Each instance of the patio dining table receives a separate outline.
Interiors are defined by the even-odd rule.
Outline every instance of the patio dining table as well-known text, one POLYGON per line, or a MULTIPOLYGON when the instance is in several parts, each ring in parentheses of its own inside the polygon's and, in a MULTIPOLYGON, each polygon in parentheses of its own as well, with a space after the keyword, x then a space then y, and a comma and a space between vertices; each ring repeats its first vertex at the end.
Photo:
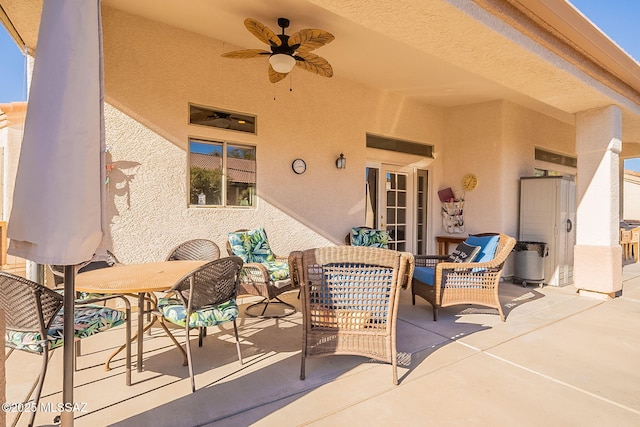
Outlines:
MULTIPOLYGON (((155 301, 154 292, 162 292, 170 290, 172 286, 196 268, 206 263, 206 261, 190 261, 182 260, 135 264, 128 264, 88 271, 77 276, 75 283, 75 290, 84 292, 106 294, 119 294, 135 296, 138 298, 138 316, 137 333, 132 337, 132 341, 137 339, 137 371, 142 372, 143 334, 158 320, 154 315, 150 322, 144 325, 144 315, 153 311, 155 307, 155 301), (150 310, 144 310, 145 302, 149 302, 154 305, 150 310)), ((187 365, 187 357, 184 350, 164 324, 160 323, 164 330, 183 354, 184 364, 187 365)), ((113 353, 105 363, 105 369, 110 370, 109 364, 112 358, 126 347, 123 345, 113 353)))

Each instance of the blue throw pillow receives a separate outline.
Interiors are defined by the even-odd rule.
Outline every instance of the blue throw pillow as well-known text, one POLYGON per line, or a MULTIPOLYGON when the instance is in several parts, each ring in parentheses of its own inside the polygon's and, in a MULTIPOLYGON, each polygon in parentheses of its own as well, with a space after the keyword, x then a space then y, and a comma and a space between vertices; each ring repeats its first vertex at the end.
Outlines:
POLYGON ((480 246, 480 250, 473 262, 486 262, 490 261, 494 258, 497 248, 499 240, 499 236, 497 235, 495 236, 485 236, 481 237, 477 236, 470 236, 464 241, 469 245, 476 246, 480 246))

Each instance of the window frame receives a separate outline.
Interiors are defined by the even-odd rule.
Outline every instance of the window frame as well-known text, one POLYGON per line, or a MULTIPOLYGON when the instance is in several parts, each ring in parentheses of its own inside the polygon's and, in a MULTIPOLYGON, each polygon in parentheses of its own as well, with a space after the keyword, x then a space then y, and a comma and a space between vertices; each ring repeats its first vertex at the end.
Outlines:
POLYGON ((187 207, 200 209, 205 208, 211 208, 218 209, 222 208, 233 209, 257 209, 258 200, 257 193, 257 161, 258 153, 257 146, 252 144, 232 141, 221 139, 217 139, 198 137, 189 137, 187 146, 186 179, 187 183, 186 190, 187 207), (191 202, 191 174, 192 156, 191 143, 206 144, 216 146, 221 146, 222 156, 221 190, 220 195, 221 204, 206 204, 202 205, 191 202), (245 148, 253 150, 255 154, 254 165, 253 200, 253 204, 244 206, 242 205, 231 205, 227 202, 229 174, 228 173, 228 151, 230 147, 245 148))

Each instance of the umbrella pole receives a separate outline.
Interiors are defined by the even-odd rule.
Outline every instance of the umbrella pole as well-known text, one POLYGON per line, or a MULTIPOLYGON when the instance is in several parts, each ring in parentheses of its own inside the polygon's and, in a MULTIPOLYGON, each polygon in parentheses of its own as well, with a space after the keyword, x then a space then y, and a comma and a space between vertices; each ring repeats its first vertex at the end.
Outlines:
POLYGON ((64 265, 64 295, 63 338, 64 343, 63 350, 63 397, 64 409, 70 408, 67 410, 63 410, 61 414, 61 425, 64 427, 72 427, 74 423, 74 415, 73 410, 74 364, 75 360, 74 355, 75 346, 74 321, 74 315, 75 309, 74 305, 75 299, 75 266, 71 265, 64 265))

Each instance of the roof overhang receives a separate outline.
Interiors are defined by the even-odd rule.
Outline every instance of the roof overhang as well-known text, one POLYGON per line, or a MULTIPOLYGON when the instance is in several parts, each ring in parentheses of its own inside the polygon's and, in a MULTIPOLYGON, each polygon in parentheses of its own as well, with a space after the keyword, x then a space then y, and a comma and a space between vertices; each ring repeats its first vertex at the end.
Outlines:
MULTIPOLYGON (((504 99, 572 124, 576 112, 617 104, 623 109, 623 140, 627 143, 640 143, 640 65, 621 49, 568 2, 555 0, 450 0, 367 2, 366 7, 359 0, 244 0, 238 3, 219 0, 103 0, 103 5, 222 41, 230 45, 229 49, 264 47, 243 27, 245 17, 253 17, 276 31, 278 17, 290 18, 292 32, 302 28, 322 28, 334 34, 337 40, 318 51, 334 67, 334 78, 344 78, 416 99, 426 104, 445 108, 504 99)), ((29 48, 35 49, 42 0, 0 0, 6 19, 29 48)))

